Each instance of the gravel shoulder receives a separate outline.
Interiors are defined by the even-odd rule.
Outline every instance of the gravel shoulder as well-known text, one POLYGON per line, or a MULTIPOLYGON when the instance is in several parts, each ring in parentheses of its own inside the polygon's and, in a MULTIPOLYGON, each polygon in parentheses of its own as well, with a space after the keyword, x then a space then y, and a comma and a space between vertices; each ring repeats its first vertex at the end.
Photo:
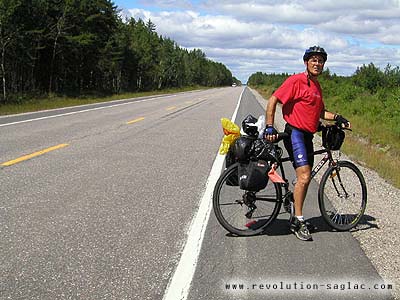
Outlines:
MULTIPOLYGON (((367 168, 359 163, 352 160, 341 152, 340 159, 345 160, 349 160, 356 164, 362 172, 367 183, 368 197, 367 207, 363 221, 356 229, 351 232, 354 238, 359 241, 361 247, 380 275, 386 282, 394 285, 393 294, 396 300, 400 300, 400 235, 396 233, 400 225, 400 207, 398 204, 400 194, 400 190, 391 185, 374 171, 367 168)), ((280 108, 277 108, 275 120, 275 125, 278 130, 283 130, 284 124, 280 108)), ((265 108, 267 101, 257 91, 250 89, 261 105, 265 108)), ((323 144, 320 136, 315 134, 314 141, 315 148, 323 144)), ((323 175, 323 169, 317 174, 317 181, 323 175)))

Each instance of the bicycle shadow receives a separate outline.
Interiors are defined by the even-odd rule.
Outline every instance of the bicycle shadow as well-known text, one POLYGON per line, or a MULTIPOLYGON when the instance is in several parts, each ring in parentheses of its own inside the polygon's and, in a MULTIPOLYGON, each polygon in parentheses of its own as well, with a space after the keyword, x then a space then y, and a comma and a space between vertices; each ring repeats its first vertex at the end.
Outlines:
MULTIPOLYGON (((373 229, 379 229, 379 226, 375 223, 377 219, 372 216, 368 215, 364 215, 356 227, 347 231, 352 232, 361 231, 373 229)), ((322 216, 317 216, 319 217, 313 217, 307 220, 309 222, 316 227, 314 231, 315 232, 340 232, 335 229, 334 229, 327 224, 322 216)))
MULTIPOLYGON (((265 235, 270 236, 279 236, 290 235, 292 234, 289 228, 289 218, 281 218, 277 217, 271 225, 267 227, 265 231, 257 236, 261 236, 265 235)), ((313 217, 305 220, 312 224, 314 228, 311 230, 311 233, 326 232, 339 232, 328 225, 325 221, 322 216, 313 217)), ((379 229, 379 226, 375 223, 376 219, 372 216, 368 215, 364 215, 357 226, 348 232, 354 232, 373 229, 379 229)), ((225 235, 228 237, 241 237, 239 236, 228 233, 225 235)), ((283 217, 284 213, 280 213, 280 217, 283 217)))

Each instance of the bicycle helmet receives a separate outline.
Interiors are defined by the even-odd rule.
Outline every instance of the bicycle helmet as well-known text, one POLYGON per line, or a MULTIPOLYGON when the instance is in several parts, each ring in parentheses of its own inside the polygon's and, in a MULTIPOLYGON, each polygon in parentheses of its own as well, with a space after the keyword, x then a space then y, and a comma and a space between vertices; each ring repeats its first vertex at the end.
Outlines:
POLYGON ((306 50, 303 56, 303 61, 308 61, 311 56, 316 55, 321 55, 326 63, 327 59, 327 54, 324 48, 317 46, 313 46, 306 50))

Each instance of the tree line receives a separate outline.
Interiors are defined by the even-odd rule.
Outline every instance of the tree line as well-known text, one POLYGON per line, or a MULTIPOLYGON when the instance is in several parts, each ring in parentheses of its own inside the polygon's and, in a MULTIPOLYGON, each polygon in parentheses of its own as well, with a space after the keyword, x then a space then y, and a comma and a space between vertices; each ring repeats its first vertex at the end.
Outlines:
POLYGON ((122 20, 117 7, 109 0, 0 0, 0 55, 1 103, 16 101, 24 95, 28 97, 55 94, 75 96, 88 93, 103 94, 142 91, 198 85, 207 86, 217 86, 230 85, 232 81, 232 74, 223 64, 209 60, 200 49, 188 50, 180 47, 170 38, 161 36, 157 33, 155 25, 149 19, 146 23, 140 19, 122 20))
MULTIPOLYGON (((355 97, 358 92, 365 91, 371 94, 375 94, 383 90, 393 90, 397 91, 400 87, 400 66, 392 66, 389 64, 382 70, 376 66, 372 62, 367 65, 364 64, 356 69, 352 76, 339 76, 330 72, 329 68, 323 71, 319 78, 321 82, 329 85, 330 82, 334 84, 345 85, 354 87, 353 93, 355 97)), ((269 74, 260 72, 256 72, 251 75, 248 80, 248 84, 252 86, 265 85, 273 86, 277 89, 290 74, 286 73, 277 74, 273 73, 269 74)), ((334 91, 330 91, 332 97, 334 91)))

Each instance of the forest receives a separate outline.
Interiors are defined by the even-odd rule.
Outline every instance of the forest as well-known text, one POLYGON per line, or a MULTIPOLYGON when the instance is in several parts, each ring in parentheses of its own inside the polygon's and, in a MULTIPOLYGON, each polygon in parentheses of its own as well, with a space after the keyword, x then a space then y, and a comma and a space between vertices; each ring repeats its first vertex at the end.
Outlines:
POLYGON ((234 79, 231 73, 223 64, 209 60, 200 49, 189 50, 179 47, 171 38, 160 36, 156 31, 156 26, 149 20, 133 19, 123 20, 117 7, 110 0, 0 0, 0 73, 1 85, 0 104, 20 102, 35 97, 57 95, 78 96, 84 94, 105 95, 126 92, 149 91, 176 87, 197 86, 219 86, 230 85, 234 79))
MULTIPOLYGON (((347 153, 352 154, 355 159, 361 160, 380 172, 381 175, 388 179, 398 187, 400 187, 400 175, 398 171, 400 165, 400 67, 388 64, 383 70, 371 63, 358 67, 351 76, 339 76, 331 73, 329 69, 324 70, 322 74, 318 79, 321 85, 325 104, 327 109, 333 112, 340 113, 351 121, 353 129, 353 133, 348 133, 347 142, 344 146, 347 153)), ((258 72, 249 77, 248 84, 261 92, 267 100, 272 93, 290 74, 269 74, 258 72)))

